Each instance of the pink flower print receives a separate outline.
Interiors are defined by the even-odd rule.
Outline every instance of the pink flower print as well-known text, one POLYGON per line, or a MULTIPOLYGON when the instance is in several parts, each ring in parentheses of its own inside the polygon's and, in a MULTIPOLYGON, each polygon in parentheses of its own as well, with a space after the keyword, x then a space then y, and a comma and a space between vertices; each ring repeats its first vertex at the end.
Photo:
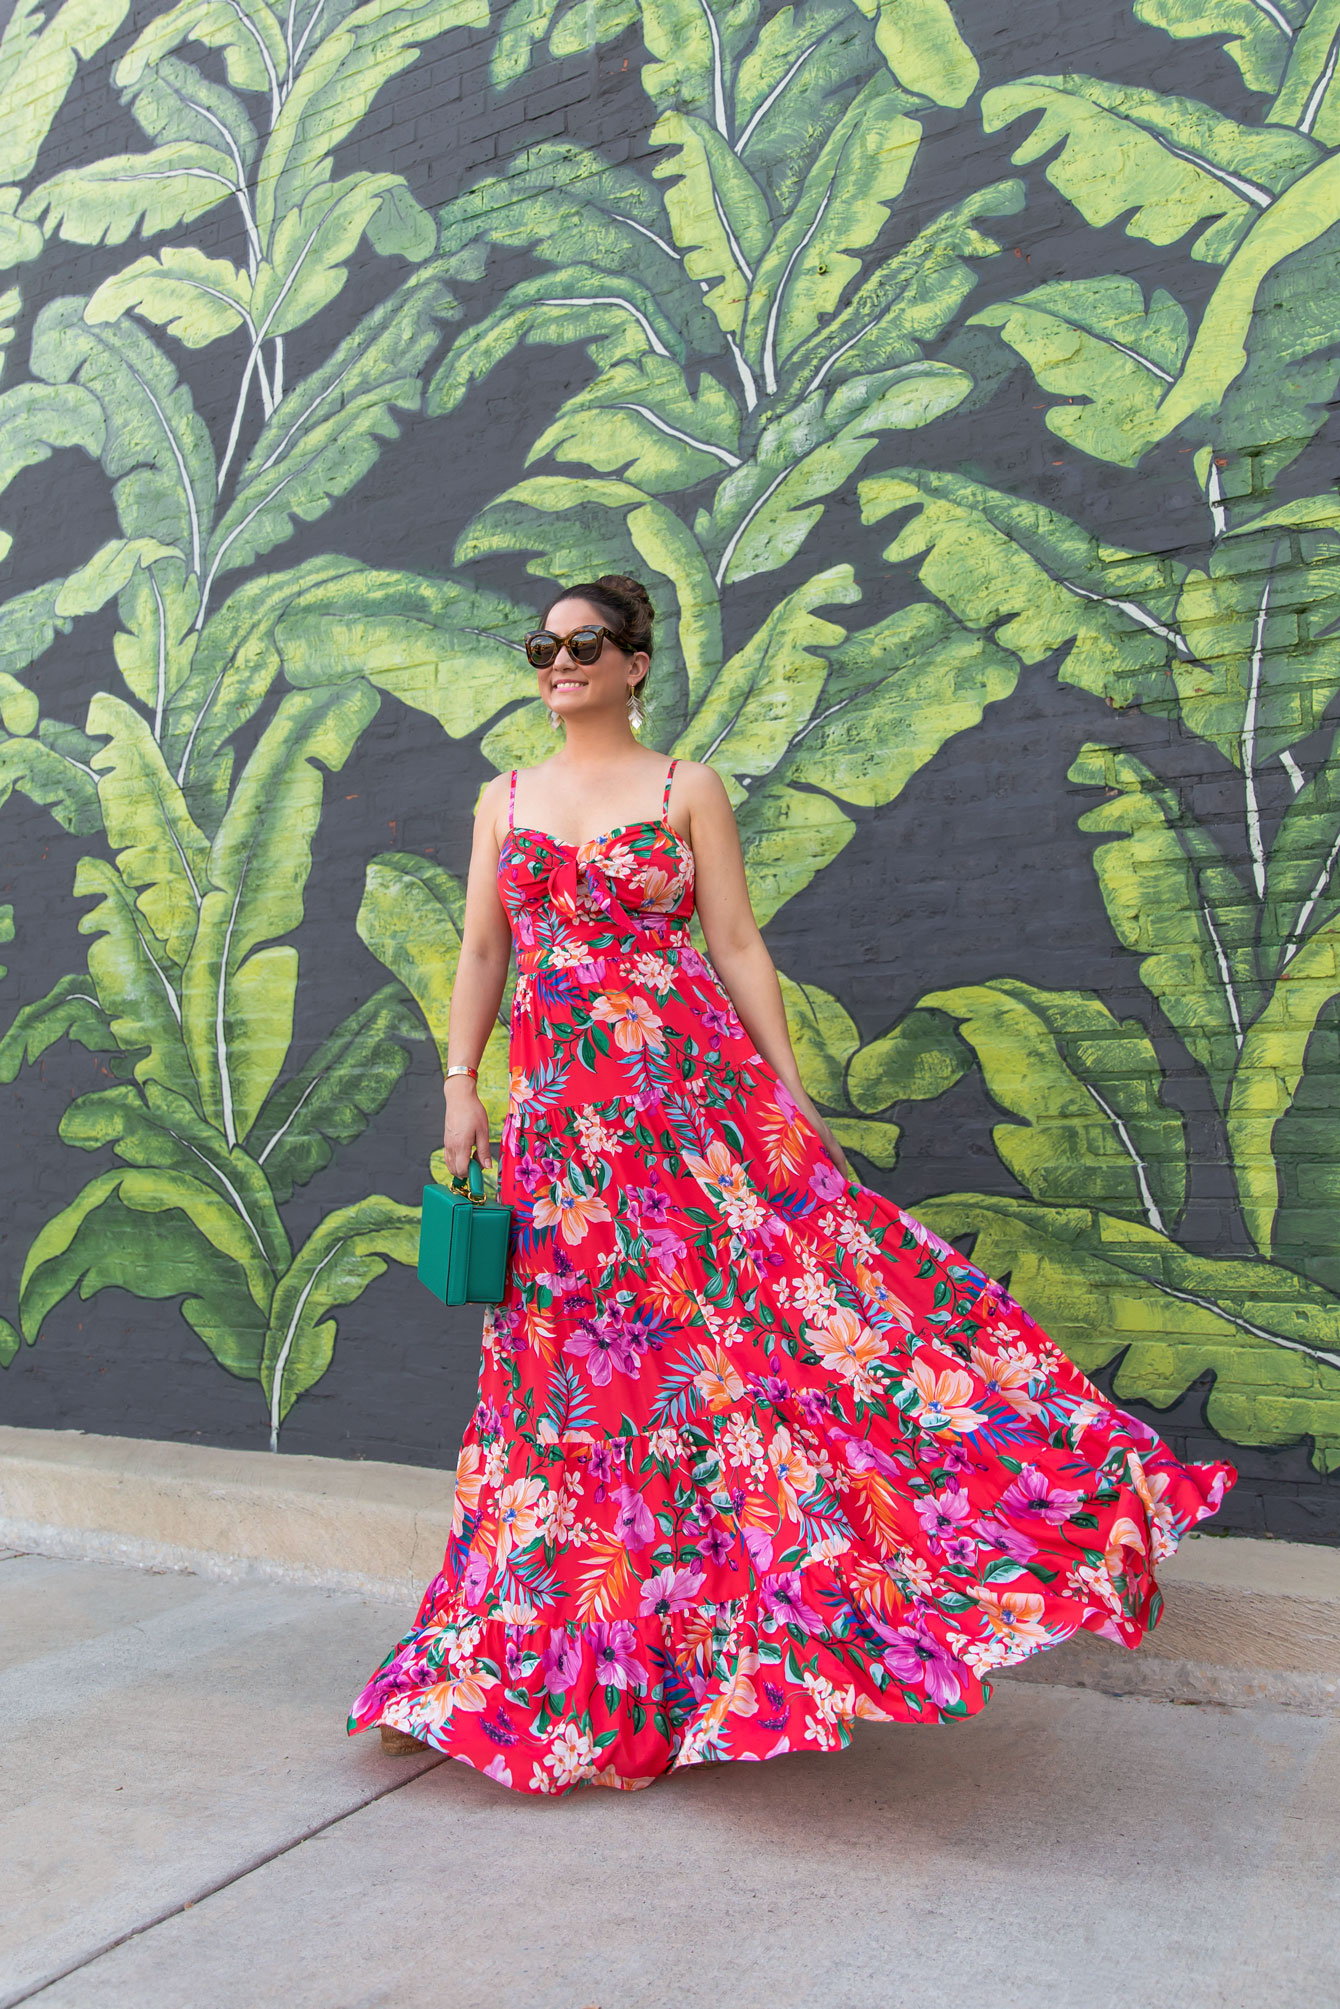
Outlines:
POLYGON ((968 1535, 958 1535, 945 1540, 942 1545, 943 1553, 948 1565, 954 1568, 967 1569, 974 1565, 977 1551, 975 1541, 968 1535))
POLYGON ((890 1629, 875 1621, 876 1628, 888 1643, 883 1659, 885 1665, 896 1678, 907 1685, 924 1685, 928 1699, 936 1708, 944 1709, 958 1702, 962 1692, 961 1680, 962 1666, 938 1640, 922 1627, 890 1629))
POLYGON ((981 1517, 974 1525, 974 1532, 981 1541, 1000 1550, 1012 1560, 1026 1565, 1037 1552, 1038 1545, 1020 1529, 1012 1526, 995 1515, 981 1517))
POLYGON ((484 1775, 510 1789, 513 1784, 512 1775, 500 1751, 483 1769, 484 1775))
POLYGON ((576 1678, 581 1662, 581 1651, 577 1640, 565 1631, 554 1632, 541 1658, 540 1679, 551 1698, 566 1691, 576 1678))
POLYGON ((476 1551, 470 1551, 467 1556, 461 1579, 462 1594, 466 1605, 472 1609, 478 1606, 483 1598, 489 1575, 489 1566, 485 1557, 476 1551))
POLYGON ((899 1217, 905 1229, 912 1234, 918 1244, 933 1251, 948 1261, 959 1262, 960 1258, 951 1246, 921 1222, 903 1210, 898 1209, 899 1217))
POLYGON ((610 1686, 623 1691, 629 1688, 644 1689, 648 1683, 647 1670, 636 1657, 637 1635, 632 1623, 624 1620, 610 1623, 595 1623, 587 1629, 592 1646, 597 1680, 601 1686, 610 1686))
POLYGON ((1082 1493, 1054 1489, 1044 1474, 1034 1467, 1026 1466, 1001 1495, 1000 1512, 1027 1520, 1041 1520, 1052 1526, 1059 1526, 1078 1510, 1083 1498, 1082 1493))
POLYGON ((766 1571, 772 1562, 775 1544, 763 1529, 747 1527, 741 1530, 742 1536, 752 1564, 756 1571, 766 1571))
POLYGON ((624 1445, 620 1439, 592 1445, 587 1462, 588 1473, 594 1482, 594 1500, 598 1504, 606 1500, 608 1488, 622 1481, 625 1458, 624 1445))
POLYGON ((505 1643, 504 1656, 504 1671, 508 1685, 515 1685, 524 1678, 525 1634, 522 1629, 509 1627, 505 1643))
POLYGON ((821 1615, 805 1602, 802 1581, 799 1571, 766 1577, 760 1585, 760 1597, 766 1617, 778 1623, 799 1626, 809 1635, 824 1631, 824 1621, 821 1615))
POLYGON ((718 1567, 724 1566, 731 1558, 735 1551, 737 1538, 722 1525, 716 1524, 706 1532, 700 1545, 705 1557, 718 1567))
POLYGON ((704 1573, 690 1569, 678 1569, 668 1566, 643 1583, 639 1610, 641 1615, 665 1616, 681 1612, 693 1603, 704 1582, 704 1573))
POLYGON ((670 1219, 673 1211, 670 1193, 653 1188, 639 1188, 632 1191, 631 1197, 635 1203, 638 1217, 644 1228, 647 1221, 663 1224, 670 1219))
POLYGON ((807 1425, 813 1430, 830 1420, 831 1416, 829 1397, 824 1391, 808 1387, 801 1390, 796 1398, 798 1405, 807 1425))
POLYGON ((938 1550, 942 1540, 959 1535, 971 1510, 967 1493, 959 1489, 920 1498, 916 1504, 917 1515, 932 1550, 938 1550))
POLYGON ((824 1157, 812 1167, 809 1176, 809 1187, 821 1201, 831 1201, 846 1190, 846 1182, 834 1163, 824 1157))
POLYGON ((630 1550, 639 1550, 648 1546, 654 1538, 656 1531, 655 1519, 641 1494, 632 1486, 626 1483, 620 1487, 619 1503, 615 1519, 615 1532, 619 1540, 630 1550))
POLYGON ((644 1223, 642 1231, 654 1261, 664 1270, 671 1269, 685 1255, 686 1242, 670 1228, 655 1227, 647 1228, 644 1223))
POLYGON ((512 1352, 519 1353, 528 1350, 523 1314, 519 1306, 500 1305, 492 1309, 490 1319, 491 1328, 499 1343, 512 1352))
POLYGON ((603 1387, 609 1384, 614 1369, 636 1379, 640 1369, 640 1356, 647 1351, 649 1341, 617 1308, 593 1320, 585 1320, 564 1344, 564 1353, 585 1360, 592 1384, 603 1387))

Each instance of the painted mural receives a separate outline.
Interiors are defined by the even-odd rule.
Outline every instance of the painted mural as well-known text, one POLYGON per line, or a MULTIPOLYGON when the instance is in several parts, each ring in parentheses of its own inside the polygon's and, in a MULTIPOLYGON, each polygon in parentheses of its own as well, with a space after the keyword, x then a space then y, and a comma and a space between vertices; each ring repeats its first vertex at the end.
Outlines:
MULTIPOLYGON (((118 0, 17 1, 0 52, 0 344, 0 484, 53 455, 77 455, 116 532, 0 606, 0 785, 88 841, 77 874, 88 960, 0 1023, 0 1079, 82 1045, 109 1073, 59 1118, 64 1147, 115 1157, 44 1224, 9 1280, 0 1355, 8 1364, 71 1292, 169 1299, 223 1369, 252 1382, 270 1438, 332 1363, 340 1311, 415 1246, 416 1210, 377 1193, 334 1208, 296 1239, 284 1210, 382 1115, 416 1039, 444 1043, 464 880, 410 850, 367 856, 356 930, 386 979, 308 1051, 293 1042, 305 890, 329 789, 380 712, 399 705, 503 769, 551 750, 517 639, 540 605, 494 584, 638 572, 662 610, 648 739, 718 768, 736 803, 758 918, 772 923, 823 874, 836 886, 861 814, 891 803, 954 740, 981 733, 1033 667, 1110 705, 1164 720, 1221 775, 1212 813, 1115 735, 1067 750, 1112 936, 1137 962, 1143 1009, 1120 1017, 1094 988, 1044 989, 1016 976, 930 991, 871 1041, 837 995, 783 974, 806 1082, 872 1183, 894 1168, 908 1109, 979 1079, 1009 1191, 926 1193, 916 1210, 1011 1287, 1088 1371, 1119 1361, 1116 1392, 1163 1408, 1209 1374, 1208 1424, 1234 1446, 1306 1444, 1320 1473, 1340 1465, 1340 745, 1340 501, 1315 453, 1340 382, 1340 0, 1143 0, 1119 9, 1196 63, 1208 100, 1066 70, 983 87, 962 9, 940 1, 514 0, 189 0, 158 10, 118 0), (526 346, 574 353, 569 394, 508 411, 528 444, 526 474, 480 504, 433 576, 348 557, 340 512, 411 417, 443 438, 526 346), (375 158, 384 93, 443 35, 486 40, 499 158, 434 208, 375 158), (1029 372, 1036 425, 1104 484, 1148 483, 1148 549, 1108 542, 1100 522, 937 464, 936 428, 981 408, 1008 371, 1029 372), (534 136, 504 108, 549 68, 633 38, 646 116, 629 149, 534 136), (1170 1048, 1207 1091, 1232 1223, 1217 1254, 1185 1238, 1186 1123, 1165 1091, 1170 1048), (1044 183, 1093 246, 1066 277, 980 299, 1015 222, 1044 183), (51 167, 43 147, 78 79, 107 47, 128 149, 51 167), (46 715, 41 660, 78 623, 113 612, 114 649, 77 717, 46 715), (97 284, 23 314, 25 285, 67 246, 101 247, 97 284), (930 143, 972 161, 999 134, 1018 168, 937 203, 930 143), (854 517, 880 540, 879 589, 838 534, 854 517)), ((499 1116, 508 1092, 500 1033, 481 1087, 499 1116)), ((39 919, 0 907, 0 944, 39 919)))

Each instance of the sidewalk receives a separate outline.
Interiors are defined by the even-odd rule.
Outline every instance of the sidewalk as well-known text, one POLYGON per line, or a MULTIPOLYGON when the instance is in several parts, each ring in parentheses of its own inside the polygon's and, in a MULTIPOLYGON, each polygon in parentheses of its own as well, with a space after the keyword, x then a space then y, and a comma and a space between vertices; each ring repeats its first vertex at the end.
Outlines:
POLYGON ((282 1583, 238 1582, 27 1554, 0 1560, 4 1903, 0 1921, 0 2009, 35 1999, 43 2009, 520 2009, 973 2009, 1287 2009, 1340 1994, 1340 1718, 1290 1709, 1176 1704, 1056 1685, 1003 1681, 983 1717, 945 1730, 863 1725, 847 1754, 687 1772, 634 1796, 592 1792, 536 1803, 446 1761, 384 1759, 374 1739, 343 1737, 347 1701, 408 1619, 405 1603, 282 1583))

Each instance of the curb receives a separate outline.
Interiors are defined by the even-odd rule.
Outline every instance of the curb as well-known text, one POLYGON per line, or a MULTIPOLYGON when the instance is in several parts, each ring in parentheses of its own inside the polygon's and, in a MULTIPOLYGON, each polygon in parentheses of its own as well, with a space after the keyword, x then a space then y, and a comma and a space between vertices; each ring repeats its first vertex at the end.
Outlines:
MULTIPOLYGON (((453 1474, 419 1467, 245 1451, 0 1426, 0 1548, 187 1571, 217 1579, 261 1578, 361 1594, 415 1607, 445 1552, 452 1510, 453 1474)), ((1249 1538, 1191 1535, 1159 1574, 1166 1601, 1164 1619, 1137 1653, 1085 1634, 1005 1672, 1005 1678, 1058 1683, 1168 1701, 1289 1707, 1313 1714, 1340 1713, 1340 1551, 1319 1546, 1249 1538)))
POLYGON ((453 1474, 390 1463, 339 1460, 0 1426, 0 1547, 194 1573, 216 1579, 266 1579, 355 1593, 417 1605, 424 1588, 441 1566, 451 1523, 453 1474))

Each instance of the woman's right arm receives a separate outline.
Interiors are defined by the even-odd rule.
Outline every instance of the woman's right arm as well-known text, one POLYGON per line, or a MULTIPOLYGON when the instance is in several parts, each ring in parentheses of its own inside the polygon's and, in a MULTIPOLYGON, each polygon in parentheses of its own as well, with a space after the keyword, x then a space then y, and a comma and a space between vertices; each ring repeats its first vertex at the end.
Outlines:
MULTIPOLYGON (((484 789, 476 815, 461 947, 450 1007, 448 1037, 448 1066, 462 1064, 478 1069, 490 1034, 494 1031, 508 972, 511 948, 510 926, 497 889, 499 848, 498 821, 505 781, 499 775, 484 789)), ((473 1080, 466 1074, 445 1080, 444 1156, 448 1172, 462 1176, 468 1168, 472 1146, 484 1168, 492 1166, 488 1117, 473 1080)))

